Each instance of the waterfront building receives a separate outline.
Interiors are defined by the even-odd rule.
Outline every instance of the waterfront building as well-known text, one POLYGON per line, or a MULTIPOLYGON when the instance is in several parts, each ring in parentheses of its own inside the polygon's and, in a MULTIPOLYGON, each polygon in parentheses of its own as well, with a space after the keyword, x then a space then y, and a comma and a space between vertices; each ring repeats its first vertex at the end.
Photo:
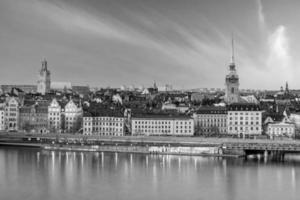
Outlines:
POLYGON ((190 136, 194 135, 194 121, 191 117, 183 115, 178 115, 158 114, 141 114, 132 117, 131 121, 132 135, 159 135, 182 136, 190 136))
POLYGON ((62 110, 61 106, 55 98, 51 101, 51 102, 49 106, 48 107, 48 127, 50 131, 50 132, 54 132, 57 133, 61 132, 61 123, 62 119, 61 114, 62 116, 62 110))
POLYGON ((50 87, 51 83, 50 72, 48 69, 47 62, 48 61, 44 60, 42 62, 42 67, 40 71, 38 76, 37 87, 37 92, 42 94, 43 95, 50 92, 50 87))
POLYGON ((125 134, 125 118, 122 112, 114 110, 108 109, 101 109, 96 112, 91 113, 89 112, 85 112, 83 118, 83 134, 86 135, 93 135, 112 136, 124 136, 125 134))
POLYGON ((40 105, 36 103, 32 105, 25 105, 19 108, 19 129, 26 132, 37 133, 48 133, 48 106, 44 104, 40 105))
POLYGON ((227 130, 228 134, 237 135, 261 135, 262 133, 262 112, 258 104, 246 104, 234 103, 236 104, 231 104, 228 106, 227 125, 227 130))
POLYGON ((195 123, 195 130, 197 134, 226 134, 227 132, 227 108, 225 107, 221 107, 209 106, 207 107, 200 107, 193 116, 195 123))
POLYGON ((285 117, 282 119, 283 120, 278 122, 271 120, 273 119, 269 119, 269 123, 267 125, 267 135, 269 135, 271 139, 272 138, 280 136, 290 137, 291 138, 295 136, 295 124, 290 121, 287 117, 285 117))
POLYGON ((232 57, 231 62, 229 66, 229 73, 226 75, 225 82, 226 87, 225 92, 225 102, 229 104, 234 103, 238 103, 240 99, 239 88, 239 77, 236 70, 236 67, 234 59, 234 48, 233 39, 232 42, 232 57))
POLYGON ((10 97, 8 98, 7 98, 5 106, 5 118, 4 116, 5 124, 5 130, 12 131, 18 131, 19 117, 19 102, 17 98, 15 97, 10 97))
POLYGON ((82 125, 82 121, 83 111, 80 103, 77 104, 71 99, 66 105, 64 108, 64 119, 65 125, 64 123, 65 132, 70 133, 74 133, 80 130, 82 125))
POLYGON ((4 107, 0 107, 0 131, 6 130, 5 129, 5 111, 4 107))

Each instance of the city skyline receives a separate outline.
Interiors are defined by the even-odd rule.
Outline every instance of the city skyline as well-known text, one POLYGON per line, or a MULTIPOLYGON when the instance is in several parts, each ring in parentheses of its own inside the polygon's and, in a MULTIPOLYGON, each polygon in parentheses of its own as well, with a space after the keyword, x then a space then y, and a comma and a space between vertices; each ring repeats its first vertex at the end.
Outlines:
POLYGON ((5 0, 0 2, 0 43, 1 84, 11 83, 22 84, 36 84, 37 73, 40 68, 40 61, 45 57, 49 63, 49 67, 54 81, 67 81, 77 84, 118 87, 122 85, 151 85, 154 80, 162 85, 167 83, 171 84, 176 88, 224 88, 225 82, 224 78, 227 73, 231 55, 231 34, 234 33, 236 48, 235 52, 237 71, 240 77, 240 87, 255 89, 279 89, 287 80, 291 88, 299 89, 300 83, 295 74, 299 73, 297 55, 299 41, 297 37, 299 30, 296 23, 291 22, 291 18, 297 18, 296 5, 300 2, 294 1, 284 4, 279 1, 238 1, 234 0, 220 1, 143 1, 129 0, 125 2, 120 0, 108 1, 73 1, 61 0, 49 1, 31 0, 27 1, 13 0, 5 0))

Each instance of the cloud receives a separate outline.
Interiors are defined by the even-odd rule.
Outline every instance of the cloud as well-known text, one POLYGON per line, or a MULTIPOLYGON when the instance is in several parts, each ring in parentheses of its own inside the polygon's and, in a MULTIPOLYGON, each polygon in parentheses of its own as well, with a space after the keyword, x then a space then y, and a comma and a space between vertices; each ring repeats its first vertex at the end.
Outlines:
POLYGON ((289 42, 286 27, 282 25, 279 25, 273 33, 269 35, 268 41, 269 49, 269 55, 267 61, 268 68, 271 70, 272 75, 274 75, 281 79, 280 81, 289 80, 292 78, 293 69, 291 67, 292 59, 290 55, 289 42))

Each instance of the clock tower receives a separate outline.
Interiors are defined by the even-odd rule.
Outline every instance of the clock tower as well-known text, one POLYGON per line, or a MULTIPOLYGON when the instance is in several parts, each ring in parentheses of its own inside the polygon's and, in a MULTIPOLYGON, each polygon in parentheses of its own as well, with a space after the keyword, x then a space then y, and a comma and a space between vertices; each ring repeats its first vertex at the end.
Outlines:
POLYGON ((229 73, 226 75, 225 82, 226 87, 225 92, 225 100, 227 104, 235 103, 239 102, 240 97, 239 94, 239 77, 236 71, 236 68, 234 60, 234 42, 232 38, 232 55, 231 62, 229 66, 229 73))

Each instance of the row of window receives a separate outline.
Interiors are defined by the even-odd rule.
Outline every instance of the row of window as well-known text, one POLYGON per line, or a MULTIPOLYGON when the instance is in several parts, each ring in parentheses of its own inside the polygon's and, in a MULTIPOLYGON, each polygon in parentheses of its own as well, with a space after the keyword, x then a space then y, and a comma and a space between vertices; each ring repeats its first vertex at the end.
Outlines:
MULTIPOLYGON (((151 129, 165 129, 163 128, 167 129, 171 129, 171 126, 134 126, 134 128, 139 129, 145 129, 143 128, 148 129, 146 128, 151 129)), ((191 129, 191 126, 176 126, 176 129, 191 129)))
MULTIPOLYGON (((253 119, 260 120, 260 117, 255 117, 257 118, 251 117, 250 116, 250 120, 255 120, 253 119)), ((243 118, 245 117, 240 117, 239 119, 242 120, 246 119, 244 120, 249 120, 249 118, 247 117, 243 118)), ((230 117, 229 120, 238 120, 238 118, 239 117, 232 118, 234 117, 230 117)))
POLYGON ((89 121, 96 120, 97 121, 101 121, 99 120, 104 121, 110 121, 108 120, 113 121, 123 121, 123 118, 108 117, 84 117, 84 120, 89 121))
MULTIPOLYGON (((240 129, 238 130, 244 131, 248 131, 249 130, 248 127, 240 127, 240 129)), ((250 129, 251 131, 256 130, 257 130, 257 131, 261 129, 258 127, 250 127, 250 129)), ((237 131, 238 129, 238 127, 229 127, 229 129, 230 131, 235 130, 237 131)))
POLYGON ((103 126, 123 126, 123 123, 111 122, 110 123, 106 122, 97 122, 99 123, 92 122, 94 123, 89 122, 85 122, 84 125, 87 126, 92 126, 90 125, 96 126, 100 126, 98 125, 103 126))
MULTIPOLYGON (((240 113, 236 112, 235 111, 234 115, 260 115, 260 112, 255 112, 257 113, 252 112, 248 112, 244 113, 245 112, 238 112, 240 113)), ((230 111, 229 115, 233 115, 232 111, 231 113, 230 111)))
POLYGON ((255 125, 253 124, 259 125, 260 124, 259 121, 255 121, 257 122, 255 124, 252 120, 249 124, 247 120, 245 123, 242 121, 241 120, 239 124, 236 120, 233 124, 233 122, 229 122, 229 125, 234 125, 232 124, 236 125, 240 124, 238 125, 255 125))
MULTIPOLYGON (((135 124, 171 124, 171 121, 160 121, 156 120, 146 121, 142 121, 138 120, 138 121, 133 120, 132 123, 135 124)), ((189 121, 179 121, 181 122, 176 121, 175 124, 190 124, 193 122, 189 121)))

